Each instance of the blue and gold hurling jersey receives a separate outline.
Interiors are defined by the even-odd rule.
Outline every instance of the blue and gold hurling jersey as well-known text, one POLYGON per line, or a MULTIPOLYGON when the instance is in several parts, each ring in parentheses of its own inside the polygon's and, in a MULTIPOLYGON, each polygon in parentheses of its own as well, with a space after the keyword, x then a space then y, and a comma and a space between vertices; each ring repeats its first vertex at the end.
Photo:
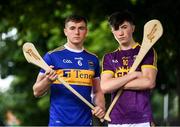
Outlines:
MULTIPOLYGON (((49 65, 53 65, 58 75, 62 78, 68 83, 78 92, 85 98, 90 102, 91 102, 91 92, 93 84, 92 83, 92 79, 100 76, 100 71, 99 62, 98 58, 94 55, 84 50, 77 52, 72 51, 66 46, 64 48, 64 46, 46 54, 43 58, 48 64, 49 65)), ((52 126, 73 125, 85 125, 91 125, 91 117, 92 119, 91 109, 71 92, 66 88, 65 89, 64 85, 60 83, 62 82, 56 81, 52 84, 51 83, 50 92, 50 118, 49 125, 52 126)), ((44 73, 44 69, 40 71, 44 73)))

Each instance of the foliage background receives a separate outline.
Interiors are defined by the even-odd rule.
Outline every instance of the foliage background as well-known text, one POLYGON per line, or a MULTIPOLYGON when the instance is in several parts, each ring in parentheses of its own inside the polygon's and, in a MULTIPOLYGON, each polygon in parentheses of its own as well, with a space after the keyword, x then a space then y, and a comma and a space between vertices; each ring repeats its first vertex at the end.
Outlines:
MULTIPOLYGON (((180 125, 180 112, 179 108, 180 102, 180 63, 178 58, 180 58, 179 41, 180 41, 179 22, 180 13, 179 9, 180 5, 180 1, 162 0, 112 0, 114 1, 106 0, 101 1, 93 0, 32 0, 28 1, 24 0, 0 0, 0 72, 1 78, 5 78, 10 75, 14 75, 14 79, 9 90, 5 92, 0 92, 0 113, 4 122, 6 118, 5 115, 6 111, 11 110, 20 120, 22 125, 30 126, 37 125, 47 125, 48 119, 49 96, 48 95, 41 98, 37 98, 33 97, 32 86, 35 81, 39 68, 28 64, 24 58, 22 51, 22 44, 29 41, 34 43, 41 55, 50 50, 64 44, 66 41, 63 32, 63 23, 65 18, 72 13, 77 13, 86 16, 89 22, 89 34, 84 46, 89 50, 97 54, 100 60, 102 59, 103 55, 107 52, 113 51, 118 46, 111 33, 107 22, 107 18, 112 12, 119 11, 123 9, 127 9, 131 11, 135 14, 136 22, 136 30, 134 36, 136 41, 141 42, 143 33, 143 26, 149 19, 158 19, 162 22, 164 29, 164 33, 162 37, 154 47, 158 54, 158 68, 157 87, 152 93, 152 103, 156 125, 180 125), (169 95, 169 104, 168 119, 163 119, 163 110, 164 96, 169 95)), ((107 107, 109 103, 109 95, 106 95, 107 107)), ((99 121, 95 119, 95 125, 101 125, 99 121)))

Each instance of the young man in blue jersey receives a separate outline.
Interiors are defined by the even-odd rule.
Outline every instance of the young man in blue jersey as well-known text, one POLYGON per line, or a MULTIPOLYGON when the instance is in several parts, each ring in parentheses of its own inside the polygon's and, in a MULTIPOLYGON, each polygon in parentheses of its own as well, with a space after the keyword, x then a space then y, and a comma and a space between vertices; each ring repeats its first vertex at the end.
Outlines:
POLYGON ((150 124, 153 120, 152 112, 151 108, 150 99, 150 90, 154 88, 156 83, 157 67, 156 65, 157 61, 155 49, 151 49, 140 64, 135 72, 128 73, 137 55, 140 48, 140 44, 134 41, 133 37, 133 33, 135 29, 134 20, 131 13, 127 11, 123 11, 121 12, 117 12, 112 14, 109 18, 109 23, 113 34, 115 38, 119 44, 119 47, 114 51, 110 53, 105 54, 103 58, 103 67, 101 77, 101 87, 104 93, 111 93, 113 100, 116 93, 118 89, 123 89, 122 95, 119 98, 111 112, 110 116, 111 122, 107 125, 110 127, 127 127, 131 126, 136 127, 150 127, 150 124))
POLYGON ((92 114, 99 118, 103 118, 105 111, 105 105, 104 96, 100 88, 100 70, 98 57, 84 49, 83 44, 85 40, 87 33, 87 20, 83 16, 73 15, 68 17, 65 21, 65 25, 64 32, 67 39, 66 44, 56 49, 45 54, 43 58, 53 69, 53 71, 47 71, 41 70, 33 87, 34 94, 36 97, 41 96, 45 93, 50 89, 50 107, 49 126, 88 126, 92 125, 92 114), (85 98, 90 102, 93 100, 96 109, 92 110, 83 102, 70 91, 64 87, 62 83, 55 80, 58 75, 68 83, 78 92, 85 98), (92 92, 94 97, 92 100, 92 92))

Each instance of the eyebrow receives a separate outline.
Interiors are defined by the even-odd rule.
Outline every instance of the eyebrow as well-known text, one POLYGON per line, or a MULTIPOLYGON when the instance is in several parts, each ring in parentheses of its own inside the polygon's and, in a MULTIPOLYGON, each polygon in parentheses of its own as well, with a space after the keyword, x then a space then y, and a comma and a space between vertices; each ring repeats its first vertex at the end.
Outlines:
POLYGON ((128 26, 128 24, 126 23, 124 23, 120 25, 120 27, 124 26, 128 26))

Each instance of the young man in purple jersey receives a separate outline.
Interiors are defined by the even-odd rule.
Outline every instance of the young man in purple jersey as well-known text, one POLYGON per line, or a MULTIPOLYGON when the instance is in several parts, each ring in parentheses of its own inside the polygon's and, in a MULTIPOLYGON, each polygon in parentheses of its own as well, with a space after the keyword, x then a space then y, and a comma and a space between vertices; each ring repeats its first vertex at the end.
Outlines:
POLYGON ((113 100, 116 94, 116 93, 120 88, 123 89, 122 95, 119 98, 112 111, 110 115, 111 121, 108 125, 110 127, 124 127, 128 126, 143 127, 150 127, 153 119, 150 101, 150 91, 155 87, 156 83, 157 67, 156 65, 157 61, 155 49, 151 49, 147 54, 134 73, 128 73, 138 53, 140 48, 140 44, 134 41, 133 37, 133 33, 135 29, 134 21, 133 17, 131 13, 127 11, 123 11, 114 13, 110 16, 108 20, 113 34, 115 38, 119 44, 119 47, 114 51, 110 53, 105 54, 103 58, 103 65, 101 77, 101 87, 104 93, 111 93, 113 100))
POLYGON ((65 21, 65 25, 64 32, 67 39, 66 44, 52 51, 47 53, 43 58, 54 70, 48 71, 41 70, 33 87, 34 95, 37 97, 41 96, 49 90, 50 90, 50 109, 49 126, 88 126, 92 125, 92 114, 99 118, 103 118, 105 111, 105 104, 103 92, 100 88, 100 75, 99 62, 98 57, 84 49, 83 44, 85 40, 87 33, 87 21, 84 17, 76 15, 70 15, 65 21), (89 101, 91 101, 91 91, 93 91, 94 98, 93 98, 95 109, 91 111, 91 110, 87 105, 74 95, 74 94, 64 87, 62 83, 55 80, 59 76, 68 83, 78 92, 89 101))

